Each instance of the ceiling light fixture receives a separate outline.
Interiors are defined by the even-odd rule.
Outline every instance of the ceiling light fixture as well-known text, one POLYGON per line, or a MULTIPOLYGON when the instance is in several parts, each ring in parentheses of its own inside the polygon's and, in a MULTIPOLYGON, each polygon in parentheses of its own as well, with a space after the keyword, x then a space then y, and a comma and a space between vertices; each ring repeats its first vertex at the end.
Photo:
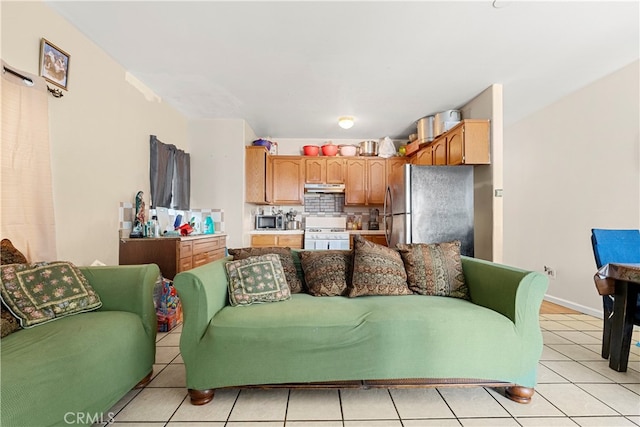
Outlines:
POLYGON ((338 123, 341 128, 346 129, 350 129, 354 124, 354 117, 350 116, 343 116, 338 119, 338 123))

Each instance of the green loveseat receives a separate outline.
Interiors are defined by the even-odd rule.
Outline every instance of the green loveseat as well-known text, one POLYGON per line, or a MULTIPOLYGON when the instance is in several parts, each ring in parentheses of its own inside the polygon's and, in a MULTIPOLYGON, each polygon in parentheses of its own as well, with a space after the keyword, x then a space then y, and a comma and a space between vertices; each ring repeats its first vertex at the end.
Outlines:
POLYGON ((153 288, 159 274, 158 266, 152 265, 85 267, 79 268, 102 300, 102 306, 99 310, 67 316, 29 329, 19 330, 2 339, 0 345, 1 385, 1 406, 0 425, 8 427, 21 426, 90 425, 96 422, 112 422, 114 414, 109 414, 108 410, 136 385, 150 380, 155 358, 156 316, 153 301, 153 288))
MULTIPOLYGON (((542 337, 539 325, 539 310, 548 282, 545 275, 467 257, 462 258, 463 270, 472 300, 435 296, 409 295, 399 296, 317 297, 302 293, 292 295, 291 300, 238 307, 229 306, 225 262, 233 258, 229 257, 177 275, 174 284, 182 300, 184 320, 180 347, 186 370, 186 383, 193 404, 204 404, 211 400, 215 389, 240 386, 308 385, 375 386, 484 384, 507 387, 508 397, 523 403, 530 401, 536 381, 538 363, 542 350, 542 337)), ((294 261, 300 262, 294 250, 294 261)))

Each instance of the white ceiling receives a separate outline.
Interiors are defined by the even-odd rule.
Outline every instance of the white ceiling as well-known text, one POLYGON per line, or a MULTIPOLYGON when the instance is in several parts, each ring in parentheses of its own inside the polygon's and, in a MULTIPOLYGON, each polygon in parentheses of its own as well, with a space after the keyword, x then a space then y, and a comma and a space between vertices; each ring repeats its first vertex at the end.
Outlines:
POLYGON ((287 1, 283 2, 153 1, 76 1, 47 3, 170 105, 190 118, 244 118, 259 136, 277 138, 402 138, 415 131, 415 119, 464 104, 493 83, 503 84, 505 121, 507 125, 620 68, 639 58, 640 20, 638 0, 622 2, 604 1, 495 1, 487 1, 395 1, 383 2, 287 1), (337 127, 337 118, 343 114, 356 116, 356 125, 348 131, 337 127))

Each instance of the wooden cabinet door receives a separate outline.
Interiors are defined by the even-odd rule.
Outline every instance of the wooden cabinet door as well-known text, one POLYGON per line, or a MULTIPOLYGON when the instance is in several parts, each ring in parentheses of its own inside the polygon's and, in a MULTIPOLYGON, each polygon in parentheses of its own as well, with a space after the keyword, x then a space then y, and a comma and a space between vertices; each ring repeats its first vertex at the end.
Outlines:
POLYGON ((272 164, 271 168, 272 174, 272 203, 276 204, 295 205, 303 205, 304 177, 304 164, 301 158, 297 156, 272 156, 271 159, 272 164))
POLYGON ((447 150, 446 137, 442 137, 435 140, 432 144, 432 151, 433 165, 447 165, 447 150))
POLYGON ((326 161, 326 183, 331 184, 341 184, 345 182, 345 160, 341 158, 327 158, 326 161))
POLYGON ((276 245, 276 235, 270 234, 257 234, 251 236, 251 247, 270 247, 276 245))
POLYGON ((459 126, 451 130, 447 135, 447 164, 452 165, 460 165, 465 163, 465 147, 463 135, 463 127, 459 126))
POLYGON ((288 247, 298 249, 302 249, 303 245, 303 234, 255 234, 251 236, 251 247, 288 247))
POLYGON ((432 150, 432 146, 428 145, 419 150, 412 160, 412 164, 417 165, 433 165, 432 150))
POLYGON ((350 159, 346 161, 345 197, 345 205, 365 205, 367 196, 366 191, 366 181, 367 177, 366 168, 366 161, 363 159, 350 159))
POLYGON ((384 201, 386 189, 386 176, 387 178, 386 169, 386 159, 367 159, 367 198, 366 203, 369 205, 382 205, 384 201))
POLYGON ((266 148, 261 146, 247 146, 245 149, 245 174, 246 182, 245 201, 249 203, 264 204, 268 202, 266 193, 267 181, 267 162, 268 156, 266 148))
MULTIPOLYGON (((387 159, 386 176, 388 177, 395 173, 405 165, 408 164, 408 157, 392 157, 387 159)), ((388 178, 387 181, 388 183, 388 178)))
POLYGON ((305 183, 325 183, 326 177, 326 159, 318 158, 312 158, 310 159, 304 159, 305 167, 305 183))

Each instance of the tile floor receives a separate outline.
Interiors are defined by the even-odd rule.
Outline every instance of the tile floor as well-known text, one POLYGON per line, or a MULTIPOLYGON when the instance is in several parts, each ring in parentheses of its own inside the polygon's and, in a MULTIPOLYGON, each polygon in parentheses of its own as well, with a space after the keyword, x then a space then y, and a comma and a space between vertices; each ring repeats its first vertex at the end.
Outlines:
POLYGON ((184 365, 179 352, 180 325, 172 332, 158 334, 156 362, 153 379, 144 389, 132 391, 110 410, 116 414, 113 422, 129 427, 139 426, 198 427, 401 427, 460 426, 640 426, 640 347, 635 345, 640 338, 640 330, 634 329, 628 372, 620 374, 608 368, 608 362, 600 358, 601 320, 584 314, 542 314, 540 319, 545 345, 539 368, 538 386, 532 402, 526 405, 518 404, 504 397, 504 390, 478 387, 467 388, 298 390, 279 389, 265 390, 218 390, 212 403, 202 406, 190 405, 185 385, 184 365))

